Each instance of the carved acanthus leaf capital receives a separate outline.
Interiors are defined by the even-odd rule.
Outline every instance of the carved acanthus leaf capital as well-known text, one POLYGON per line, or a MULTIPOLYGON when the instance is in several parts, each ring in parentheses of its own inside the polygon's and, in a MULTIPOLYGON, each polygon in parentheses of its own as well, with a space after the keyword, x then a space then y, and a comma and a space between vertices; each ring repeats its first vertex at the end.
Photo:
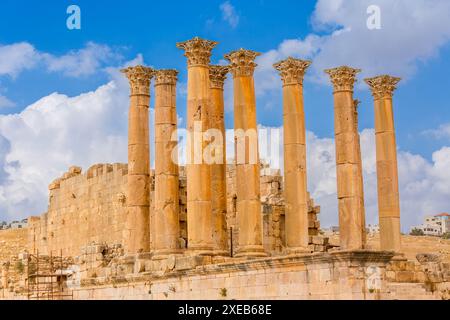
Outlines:
POLYGON ((243 49, 239 49, 223 56, 230 62, 230 70, 234 77, 249 76, 253 76, 254 71, 257 65, 254 61, 257 56, 262 55, 259 53, 254 51, 243 49))
POLYGON ((159 70, 155 70, 155 85, 175 85, 178 79, 178 71, 173 69, 163 69, 159 70))
POLYGON ((125 74, 129 81, 131 90, 131 95, 150 95, 150 83, 152 78, 154 74, 154 70, 152 68, 139 65, 134 67, 129 67, 120 71, 125 74))
POLYGON ((357 69, 346 66, 341 66, 341 67, 329 69, 325 70, 325 71, 330 77, 332 83, 334 87, 334 92, 341 91, 353 91, 354 84, 356 81, 356 77, 357 73, 361 72, 361 69, 357 69))
POLYGON ((279 71, 281 77, 284 85, 298 84, 302 85, 305 73, 307 69, 311 64, 311 61, 297 59, 290 57, 277 63, 273 65, 275 69, 279 71))
POLYGON ((398 83, 401 79, 401 78, 389 76, 390 75, 382 75, 377 77, 369 78, 365 79, 365 81, 369 86, 375 99, 381 99, 385 97, 392 98, 394 92, 398 83))
POLYGON ((210 87, 213 88, 223 89, 224 83, 227 77, 230 68, 228 66, 216 65, 210 65, 209 73, 210 77, 210 87))
POLYGON ((188 58, 188 65, 189 67, 193 66, 200 65, 208 66, 210 62, 211 52, 214 47, 218 44, 218 42, 207 40, 202 39, 198 37, 192 39, 184 42, 180 42, 176 44, 177 48, 185 50, 184 56, 188 58))

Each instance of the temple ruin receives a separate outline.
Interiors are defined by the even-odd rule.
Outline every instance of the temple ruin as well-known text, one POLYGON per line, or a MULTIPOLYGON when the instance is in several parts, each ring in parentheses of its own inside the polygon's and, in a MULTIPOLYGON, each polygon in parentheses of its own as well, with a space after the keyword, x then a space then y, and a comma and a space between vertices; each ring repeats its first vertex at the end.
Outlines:
POLYGON ((311 62, 290 57, 273 65, 280 75, 280 88, 283 94, 284 173, 272 169, 259 158, 256 113, 254 74, 258 52, 242 49, 225 54, 228 66, 210 65, 212 50, 218 43, 197 38, 176 44, 187 59, 187 131, 191 137, 187 142, 187 162, 185 166, 178 165, 174 134, 177 130, 176 90, 178 71, 170 69, 157 70, 144 66, 129 67, 121 71, 130 83, 130 101, 128 117, 128 164, 95 164, 84 173, 76 165, 49 185, 49 208, 42 216, 30 217, 28 227, 20 230, 0 231, 0 299, 63 299, 69 297, 76 299, 433 299, 449 298, 450 263, 430 254, 414 259, 404 253, 401 241, 397 161, 393 111, 393 94, 400 79, 386 75, 365 79, 374 96, 380 236, 379 244, 369 243, 366 235, 362 162, 358 124, 358 102, 352 93, 359 70, 346 66, 325 70, 333 86, 339 230, 338 242, 321 233, 319 218, 320 209, 307 191, 306 132, 303 95, 303 79, 311 62), (234 113, 235 155, 233 164, 226 161, 224 109, 224 81, 228 75, 232 77, 234 88, 234 113), (210 142, 196 132, 210 132, 223 136, 222 143, 212 152, 216 162, 209 163, 203 159, 210 142), (149 108, 152 100, 155 111, 155 145, 149 145, 149 108), (155 169, 150 169, 150 152, 155 155, 155 169), (153 81, 155 97, 150 97, 150 88, 153 81))

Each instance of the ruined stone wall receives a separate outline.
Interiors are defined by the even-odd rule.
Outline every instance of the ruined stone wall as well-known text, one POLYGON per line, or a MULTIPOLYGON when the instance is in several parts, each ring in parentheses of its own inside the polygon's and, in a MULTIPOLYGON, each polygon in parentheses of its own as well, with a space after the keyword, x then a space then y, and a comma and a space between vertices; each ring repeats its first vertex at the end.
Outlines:
POLYGON ((74 256, 79 254, 81 248, 91 242, 102 243, 121 243, 126 214, 126 200, 127 164, 97 164, 88 169, 83 175, 80 168, 73 167, 60 178, 56 180, 49 186, 50 192, 48 213, 30 224, 29 246, 30 250, 38 249, 41 254, 60 254, 61 250, 64 256, 74 256))
POLYGON ((24 272, 24 264, 18 263, 17 256, 27 247, 28 233, 28 229, 24 228, 25 229, 16 229, 0 230, 0 298, 4 293, 5 291, 9 291, 9 284, 16 281, 20 274, 24 272))
POLYGON ((0 230, 0 263, 9 260, 13 256, 17 256, 23 249, 27 247, 28 233, 28 228, 22 229, 16 229, 0 230))

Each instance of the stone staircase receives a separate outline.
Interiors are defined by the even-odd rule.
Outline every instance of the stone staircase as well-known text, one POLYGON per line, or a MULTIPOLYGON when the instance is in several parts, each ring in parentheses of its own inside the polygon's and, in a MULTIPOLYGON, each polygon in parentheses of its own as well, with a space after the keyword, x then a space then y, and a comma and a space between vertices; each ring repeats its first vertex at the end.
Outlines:
POLYGON ((439 300, 439 298, 431 292, 426 290, 425 284, 420 283, 396 282, 394 283, 392 282, 387 284, 387 291, 384 300, 439 300))

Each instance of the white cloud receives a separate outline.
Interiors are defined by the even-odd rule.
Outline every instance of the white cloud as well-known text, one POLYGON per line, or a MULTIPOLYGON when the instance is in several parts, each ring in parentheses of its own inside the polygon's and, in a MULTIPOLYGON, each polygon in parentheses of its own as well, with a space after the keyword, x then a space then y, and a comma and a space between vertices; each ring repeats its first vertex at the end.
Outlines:
POLYGON ((119 62, 123 57, 115 50, 106 45, 99 44, 92 42, 88 42, 85 47, 77 50, 73 50, 59 56, 44 52, 40 52, 32 44, 25 42, 21 42, 7 45, 0 45, 0 76, 9 76, 13 78, 17 77, 21 72, 35 68, 39 66, 43 67, 50 72, 58 72, 70 77, 79 77, 92 75, 100 70, 106 63, 119 62))
POLYGON ((300 39, 286 39, 275 49, 266 52, 256 60, 260 67, 255 73, 255 80, 257 84, 259 96, 271 90, 279 88, 279 82, 272 64, 289 56, 312 59, 313 63, 306 76, 316 81, 329 84, 323 70, 327 68, 343 65, 348 65, 363 69, 361 78, 386 73, 405 78, 409 78, 415 73, 418 66, 437 55, 440 48, 450 41, 450 2, 446 0, 393 0, 318 0, 312 18, 312 22, 316 31, 300 39), (381 30, 368 30, 367 25, 367 8, 371 5, 378 5, 381 10, 381 30))
POLYGON ((423 131, 422 134, 438 139, 450 138, 450 123, 440 125, 437 129, 432 129, 423 131))
POLYGON ((235 7, 228 1, 224 1, 220 6, 220 9, 222 13, 222 19, 228 23, 232 28, 236 28, 238 26, 240 18, 236 11, 235 7))
POLYGON ((120 87, 116 82, 110 82, 94 91, 75 97, 69 97, 55 93, 41 99, 18 114, 0 116, 0 214, 3 218, 22 217, 39 214, 47 209, 47 185, 54 179, 62 174, 70 165, 79 165, 86 169, 94 163, 109 162, 126 162, 127 138, 127 127, 128 86, 120 87))
POLYGON ((17 43, 8 45, 0 45, 0 76, 8 75, 14 78, 23 71, 28 69, 32 69, 40 59, 40 55, 32 45, 28 43, 24 42, 17 43))
POLYGON ((49 72, 60 72, 69 77, 75 77, 88 76, 97 72, 103 63, 121 59, 121 56, 113 51, 109 46, 97 44, 92 42, 88 42, 86 47, 75 51, 71 51, 64 55, 60 56, 56 56, 49 54, 44 54, 43 56, 48 68, 49 72))
POLYGON ((6 97, 0 94, 0 109, 5 108, 10 108, 15 106, 15 103, 6 97))
MULTIPOLYGON (((450 147, 445 147, 433 153, 431 162, 420 156, 399 149, 398 154, 399 182, 401 206, 402 229, 407 232, 410 226, 422 223, 422 219, 426 215, 435 214, 450 210, 450 174, 447 169, 450 165, 450 147)), ((309 188, 313 197, 322 208, 321 221, 324 225, 338 225, 337 209, 334 141, 330 139, 320 139, 309 132, 307 141, 308 157, 308 170, 309 188)), ((366 129, 361 132, 361 143, 363 162, 364 186, 365 196, 366 218, 367 224, 378 223, 377 194, 376 160, 374 130, 366 129)))

